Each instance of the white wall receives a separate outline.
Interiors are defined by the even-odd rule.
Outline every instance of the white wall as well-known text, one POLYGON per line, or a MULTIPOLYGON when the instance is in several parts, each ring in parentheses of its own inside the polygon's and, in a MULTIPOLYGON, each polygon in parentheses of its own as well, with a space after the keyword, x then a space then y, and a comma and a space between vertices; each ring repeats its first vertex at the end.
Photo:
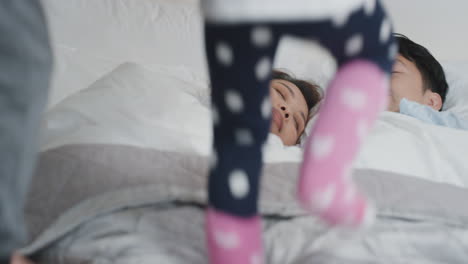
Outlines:
POLYGON ((394 22, 396 32, 406 35, 411 39, 429 49, 438 60, 445 61, 468 61, 468 0, 383 0, 394 22))

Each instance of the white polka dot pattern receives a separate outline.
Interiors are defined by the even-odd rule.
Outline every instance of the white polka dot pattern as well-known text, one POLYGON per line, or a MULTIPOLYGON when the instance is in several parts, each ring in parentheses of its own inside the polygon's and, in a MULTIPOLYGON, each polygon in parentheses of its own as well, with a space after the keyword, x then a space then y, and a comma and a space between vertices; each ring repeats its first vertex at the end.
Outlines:
POLYGON ((240 94, 237 92, 233 90, 227 90, 225 94, 225 101, 228 108, 232 113, 238 113, 242 112, 244 107, 243 100, 240 94))
POLYGON ((339 28, 343 27, 346 23, 349 17, 349 13, 345 12, 341 12, 336 14, 332 17, 332 22, 335 27, 339 28))
POLYGON ((345 54, 349 57, 356 55, 363 49, 364 41, 362 34, 356 34, 349 38, 345 45, 345 54))
POLYGON ((267 57, 262 57, 257 63, 257 64, 255 67, 255 71, 256 77, 258 81, 263 81, 269 76, 271 69, 271 62, 269 58, 267 57))
POLYGON ((262 26, 258 26, 254 28, 253 29, 251 34, 252 42, 255 46, 260 47, 262 48, 270 45, 272 41, 272 33, 270 28, 262 26))
POLYGON ((382 21, 380 32, 379 39, 382 44, 386 43, 389 39, 391 35, 391 25, 389 20, 387 19, 386 19, 382 21))
POLYGON ((242 146, 249 146, 253 144, 254 143, 254 139, 252 134, 250 130, 246 129, 237 129, 235 132, 236 143, 242 146))
POLYGON ((322 190, 318 190, 312 193, 312 197, 311 206, 313 210, 318 210, 316 211, 322 212, 330 208, 336 193, 336 187, 334 183, 331 183, 322 190))
POLYGON ((224 42, 221 42, 216 45, 216 55, 218 62, 225 66, 231 66, 233 63, 233 52, 231 48, 228 44, 224 42))
POLYGON ((220 230, 216 230, 215 232, 214 230, 214 239, 217 246, 223 248, 223 249, 232 250, 238 248, 240 244, 240 239, 237 233, 231 232, 225 232, 220 230))
POLYGON ((372 16, 374 13, 376 5, 376 0, 366 0, 364 4, 364 10, 367 16, 372 16))
POLYGON ((348 88, 346 88, 342 90, 340 98, 341 103, 352 110, 363 110, 366 105, 367 101, 367 97, 365 93, 361 91, 354 89, 348 88))
MULTIPOLYGON (((214 38, 222 41, 215 43, 214 63, 210 63, 210 67, 220 67, 220 76, 226 74, 221 83, 215 85, 226 85, 221 99, 212 110, 213 123, 229 124, 229 117, 233 115, 237 117, 254 113, 258 122, 265 122, 271 118, 271 102, 268 96, 260 97, 256 105, 251 109, 249 95, 236 89, 241 87, 228 86, 232 83, 236 83, 239 74, 245 74, 245 88, 255 89, 266 82, 271 73, 273 58, 268 47, 272 45, 277 33, 283 27, 256 26, 251 27, 241 27, 242 32, 247 38, 242 45, 253 52, 258 51, 257 56, 252 58, 244 57, 251 53, 240 54, 245 50, 238 48, 235 42, 223 41, 219 38, 214 38)), ((353 183, 350 171, 355 145, 342 142, 341 133, 337 134, 332 130, 338 128, 321 124, 321 127, 317 127, 308 147, 311 162, 323 163, 335 168, 313 177, 320 177, 308 188, 308 192, 301 192, 301 199, 314 211, 319 211, 323 219, 331 223, 348 221, 350 224, 359 225, 363 220, 358 212, 366 202, 353 183), (343 161, 339 152, 343 146, 343 154, 350 153, 343 161)), ((389 19, 381 17, 380 3, 375 0, 363 0, 352 18, 356 23, 348 23, 351 18, 349 12, 339 12, 328 20, 322 21, 325 26, 332 27, 330 34, 350 32, 346 37, 344 43, 332 43, 329 53, 338 52, 332 55, 335 64, 345 62, 347 58, 356 57, 371 47, 377 50, 362 55, 379 65, 383 72, 398 51, 398 46, 392 42, 392 25, 389 19), (358 29, 357 26, 363 21, 368 24, 368 28, 358 29)), ((365 138, 372 124, 369 118, 374 116, 377 105, 380 106, 380 97, 384 96, 383 86, 375 84, 376 100, 366 92, 369 84, 365 83, 363 86, 353 85, 353 75, 346 80, 348 86, 341 87, 336 96, 335 106, 342 112, 356 112, 348 114, 354 123, 346 132, 353 140, 365 138)), ((251 196, 253 189, 252 183, 256 183, 255 175, 250 175, 249 164, 244 164, 231 171, 222 171, 224 186, 228 191, 223 194, 229 198, 220 200, 238 199, 244 201, 251 196)), ((231 129, 234 143, 238 146, 250 146, 260 147, 261 142, 257 142, 257 130, 241 124, 231 129)), ((220 229, 222 232, 215 234, 216 244, 228 249, 240 248, 243 244, 241 233, 220 229)), ((254 254, 254 249, 242 252, 243 263, 258 264, 264 262, 263 255, 254 254)), ((209 165, 219 170, 225 161, 221 155, 219 162, 217 154, 214 150, 209 165)), ((239 147, 238 150, 250 150, 250 148, 239 147)), ((326 38, 328 33, 324 36, 320 35, 312 37, 326 38)), ((319 39, 324 43, 329 43, 327 39, 319 39)), ((330 63, 322 65, 325 70, 330 63)), ((219 154, 225 151, 218 148, 219 154)), ((369 70, 369 75, 375 72, 369 70)), ((225 205, 229 210, 230 204, 225 205)), ((306 175, 313 175, 307 171, 306 175)), ((267 147, 263 144, 262 149, 267 147)))
POLYGON ((327 158, 332 152, 334 147, 334 138, 331 136, 323 136, 315 135, 315 138, 312 139, 311 152, 313 153, 311 153, 315 159, 320 160, 327 158))
POLYGON ((238 169, 233 171, 232 171, 230 175, 229 176, 229 186, 231 194, 237 199, 242 199, 246 196, 248 195, 250 187, 247 175, 243 170, 238 169))

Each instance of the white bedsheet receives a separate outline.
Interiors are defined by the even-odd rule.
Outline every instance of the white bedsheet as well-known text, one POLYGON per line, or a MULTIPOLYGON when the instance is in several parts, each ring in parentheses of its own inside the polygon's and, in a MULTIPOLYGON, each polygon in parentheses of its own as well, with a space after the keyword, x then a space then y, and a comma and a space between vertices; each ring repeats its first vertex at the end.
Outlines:
POLYGON ((355 168, 371 168, 403 173, 414 176, 434 181, 452 184, 465 187, 468 186, 468 165, 465 158, 468 157, 468 132, 461 130, 428 124, 414 118, 397 113, 389 112, 384 112, 380 116, 355 163, 355 168))
MULTIPOLYGON (((85 90, 68 98, 51 109, 45 116, 42 151, 67 144, 119 144, 173 151, 197 153, 210 156, 212 136, 208 94, 200 85, 183 79, 176 69, 167 69, 159 71, 151 70, 132 63, 126 63, 102 78, 85 90)), ((459 130, 426 124, 416 119, 396 113, 383 112, 373 129, 355 163, 355 168, 365 168, 378 169, 406 174, 438 182, 442 182, 462 186, 468 186, 468 164, 466 160, 468 153, 468 132, 459 130)), ((278 162, 282 161, 301 162, 302 150, 299 146, 289 147, 283 146, 279 138, 271 134, 265 148, 265 162, 278 162)))

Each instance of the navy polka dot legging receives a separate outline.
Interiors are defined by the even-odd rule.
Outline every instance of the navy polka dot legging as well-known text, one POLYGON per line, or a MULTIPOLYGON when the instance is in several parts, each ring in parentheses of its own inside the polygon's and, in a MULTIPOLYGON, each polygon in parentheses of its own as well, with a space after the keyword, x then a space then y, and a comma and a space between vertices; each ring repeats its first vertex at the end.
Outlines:
POLYGON ((340 23, 333 19, 306 21, 281 22, 273 21, 225 23, 205 21, 206 49, 212 88, 212 102, 214 126, 214 151, 209 176, 209 204, 206 214, 206 231, 210 263, 263 263, 263 249, 261 235, 261 222, 257 212, 257 203, 262 162, 262 146, 266 140, 270 126, 271 107, 269 95, 269 85, 273 58, 280 37, 285 34, 313 40, 329 50, 336 60, 339 68, 328 88, 326 96, 321 107, 321 113, 307 141, 298 187, 298 199, 305 210, 317 215, 330 225, 361 226, 373 217, 372 208, 364 197, 356 189, 350 178, 352 163, 364 138, 380 112, 386 108, 389 76, 398 47, 393 38, 391 24, 381 4, 378 0, 371 8, 364 6, 351 12, 345 21, 340 23))

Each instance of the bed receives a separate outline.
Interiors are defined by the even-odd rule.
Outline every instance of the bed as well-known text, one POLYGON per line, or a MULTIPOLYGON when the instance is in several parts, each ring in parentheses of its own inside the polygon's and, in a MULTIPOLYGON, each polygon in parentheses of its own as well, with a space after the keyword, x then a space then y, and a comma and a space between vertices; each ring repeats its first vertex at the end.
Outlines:
MULTIPOLYGON (((97 1, 75 0, 45 0, 44 4, 49 20, 56 64, 48 109, 44 115, 39 162, 28 199, 26 215, 31 237, 21 252, 33 256, 42 263, 207 263, 203 227, 203 210, 206 203, 205 187, 207 170, 211 159, 211 116, 208 81, 201 38, 202 30, 198 1, 192 0, 103 0, 97 1)), ((294 198, 298 166, 302 156, 301 144, 286 148, 276 136, 270 134, 265 150, 260 206, 264 222, 264 237, 267 263, 465 263, 468 258, 468 210, 462 201, 468 200, 468 132, 424 123, 411 117, 384 111, 373 128, 353 166, 353 174, 360 188, 369 195, 378 208, 376 224, 371 228, 357 232, 326 227, 315 216, 309 216, 299 208, 294 198)), ((281 43, 275 61, 276 68, 286 68, 297 76, 326 84, 336 67, 325 55, 307 43, 286 37, 281 43)), ((444 62, 450 89, 444 109, 468 119, 468 62, 444 62)))

